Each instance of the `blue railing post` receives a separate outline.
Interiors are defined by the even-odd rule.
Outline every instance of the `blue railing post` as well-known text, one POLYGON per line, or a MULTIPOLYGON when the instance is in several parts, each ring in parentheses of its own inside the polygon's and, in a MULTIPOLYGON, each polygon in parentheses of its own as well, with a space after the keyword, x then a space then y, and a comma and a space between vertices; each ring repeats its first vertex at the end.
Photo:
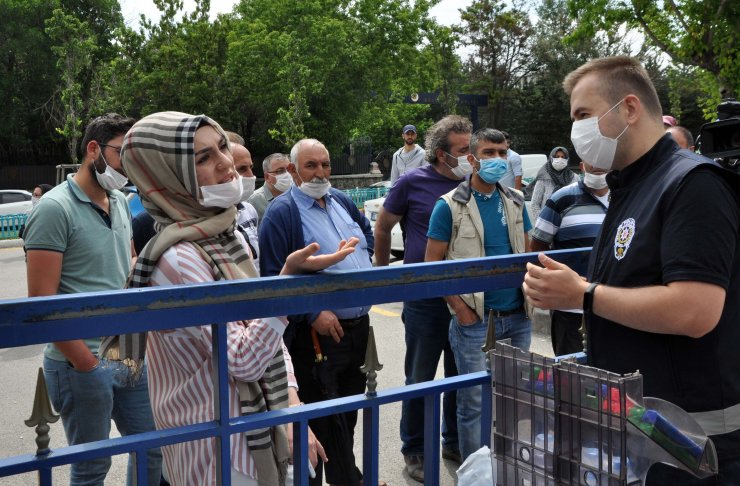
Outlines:
POLYGON ((426 484, 439 485, 440 434, 441 412, 441 397, 439 393, 424 396, 424 478, 426 484))
POLYGON ((308 486, 309 471, 308 444, 308 419, 303 419, 293 424, 293 468, 294 486, 308 486))
POLYGON ((374 485, 378 484, 379 474, 379 407, 376 405, 364 408, 363 409, 363 484, 368 485, 374 485))
POLYGON ((228 332, 225 324, 211 324, 212 334, 212 350, 214 357, 214 373, 216 380, 214 394, 214 406, 215 418, 221 432, 216 441, 216 451, 219 467, 216 468, 217 485, 231 486, 230 436, 228 428, 230 415, 229 410, 228 353, 227 336, 228 332))
POLYGON ((481 385, 482 389, 481 414, 481 446, 486 446, 491 447, 491 431, 493 430, 492 417, 492 395, 493 391, 490 379, 488 382, 481 385))

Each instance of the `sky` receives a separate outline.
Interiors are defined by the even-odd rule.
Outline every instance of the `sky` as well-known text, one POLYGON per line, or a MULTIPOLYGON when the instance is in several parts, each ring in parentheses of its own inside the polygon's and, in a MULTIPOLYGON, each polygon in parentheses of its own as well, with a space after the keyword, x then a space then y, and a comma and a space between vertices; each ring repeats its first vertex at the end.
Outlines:
MULTIPOLYGON (((123 16, 125 21, 129 26, 134 27, 138 26, 140 14, 144 14, 149 18, 159 18, 159 12, 151 0, 120 0, 123 16)), ((441 0, 431 11, 431 15, 437 19, 438 23, 445 25, 451 25, 460 21, 459 9, 467 7, 473 0, 441 0)), ((214 17, 219 13, 225 13, 230 12, 238 0, 211 0, 211 16, 214 17)), ((191 12, 195 4, 195 0, 184 0, 184 9, 191 12)))

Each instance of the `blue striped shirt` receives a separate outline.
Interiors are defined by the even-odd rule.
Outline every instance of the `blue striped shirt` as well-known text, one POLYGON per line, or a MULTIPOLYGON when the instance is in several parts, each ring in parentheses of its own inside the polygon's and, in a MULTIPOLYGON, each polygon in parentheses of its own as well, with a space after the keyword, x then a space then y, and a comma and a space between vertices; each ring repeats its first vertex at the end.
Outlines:
POLYGON ((531 237, 543 243, 548 244, 554 249, 564 249, 586 247, 592 246, 599 232, 608 207, 608 203, 603 203, 586 188, 581 180, 562 188, 551 195, 539 215, 532 232, 531 237))

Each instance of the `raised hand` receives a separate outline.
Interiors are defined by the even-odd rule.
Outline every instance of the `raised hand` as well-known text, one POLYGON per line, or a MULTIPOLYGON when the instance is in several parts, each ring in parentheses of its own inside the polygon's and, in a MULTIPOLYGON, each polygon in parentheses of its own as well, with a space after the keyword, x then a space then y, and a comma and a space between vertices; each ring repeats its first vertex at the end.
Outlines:
POLYGON ((319 243, 313 243, 300 250, 295 251, 288 256, 280 274, 285 275, 311 273, 326 269, 342 260, 355 251, 355 247, 359 242, 358 238, 354 237, 347 240, 341 240, 338 248, 336 252, 331 254, 315 255, 320 248, 319 243))

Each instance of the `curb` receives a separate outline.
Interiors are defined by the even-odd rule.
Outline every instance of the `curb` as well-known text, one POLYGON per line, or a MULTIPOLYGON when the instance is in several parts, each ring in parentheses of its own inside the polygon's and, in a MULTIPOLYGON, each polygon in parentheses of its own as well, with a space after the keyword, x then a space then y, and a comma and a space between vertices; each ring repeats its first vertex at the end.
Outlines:
POLYGON ((12 239, 6 239, 0 240, 0 248, 19 248, 23 246, 23 240, 19 238, 16 238, 12 239))

